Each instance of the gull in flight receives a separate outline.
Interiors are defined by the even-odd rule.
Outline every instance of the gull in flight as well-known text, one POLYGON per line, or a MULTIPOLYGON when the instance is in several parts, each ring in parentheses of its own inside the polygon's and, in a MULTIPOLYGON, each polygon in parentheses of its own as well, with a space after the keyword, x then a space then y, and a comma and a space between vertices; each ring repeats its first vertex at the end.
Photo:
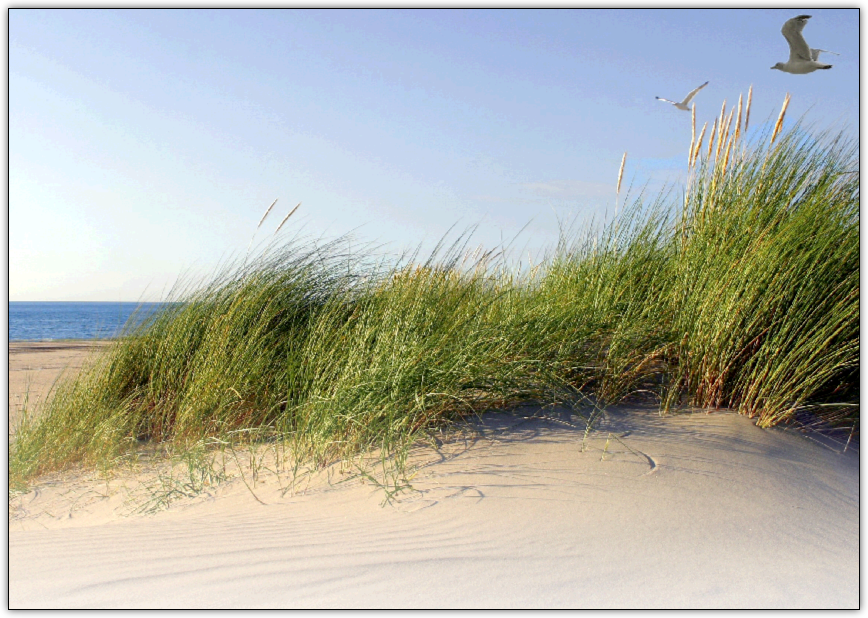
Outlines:
POLYGON ((826 50, 810 48, 801 33, 811 15, 801 15, 784 22, 781 32, 789 44, 790 52, 789 60, 785 63, 779 62, 771 68, 794 74, 806 74, 819 69, 829 69, 833 66, 817 61, 821 52, 839 54, 826 50))
POLYGON ((687 95, 683 101, 679 102, 672 101, 658 97, 654 97, 658 100, 672 104, 678 109, 686 111, 690 111, 689 105, 692 100, 699 91, 710 82, 707 81, 692 91, 687 95))

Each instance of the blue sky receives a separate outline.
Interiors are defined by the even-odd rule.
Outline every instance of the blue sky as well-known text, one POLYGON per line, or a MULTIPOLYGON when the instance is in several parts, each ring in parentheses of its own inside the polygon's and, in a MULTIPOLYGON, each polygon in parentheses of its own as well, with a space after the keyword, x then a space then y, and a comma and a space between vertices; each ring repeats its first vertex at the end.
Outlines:
POLYGON ((647 184, 652 193, 681 177, 690 136, 690 115, 654 100, 655 95, 678 100, 707 79, 711 83, 696 97, 698 125, 717 116, 724 98, 731 104, 753 84, 752 126, 777 115, 786 92, 792 94, 788 120, 804 115, 815 125, 857 132, 859 107, 859 10, 712 10, 706 9, 490 10, 9 10, 9 300, 157 300, 182 272, 206 273, 227 257, 244 253, 268 204, 280 198, 254 241, 267 240, 287 212, 299 201, 303 204, 281 233, 330 238, 354 230, 359 239, 384 243, 393 251, 432 244, 455 223, 461 229, 479 223, 475 240, 489 248, 525 229, 519 244, 537 252, 557 241, 558 218, 584 221, 612 214, 620 156, 628 152, 624 183, 647 184), (822 57, 835 68, 801 76, 769 70, 789 54, 780 30, 785 19, 804 13, 813 15, 804 32, 809 45, 841 53, 822 57))

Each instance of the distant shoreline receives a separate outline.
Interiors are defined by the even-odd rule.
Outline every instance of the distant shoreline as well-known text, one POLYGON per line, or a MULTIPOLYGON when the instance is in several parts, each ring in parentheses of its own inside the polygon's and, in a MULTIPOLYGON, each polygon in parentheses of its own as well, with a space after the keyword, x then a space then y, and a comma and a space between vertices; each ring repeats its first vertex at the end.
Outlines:
POLYGON ((93 339, 53 339, 31 340, 10 340, 9 343, 10 354, 14 348, 21 350, 27 348, 37 349, 58 348, 68 348, 97 347, 119 341, 123 338, 95 338, 93 339))

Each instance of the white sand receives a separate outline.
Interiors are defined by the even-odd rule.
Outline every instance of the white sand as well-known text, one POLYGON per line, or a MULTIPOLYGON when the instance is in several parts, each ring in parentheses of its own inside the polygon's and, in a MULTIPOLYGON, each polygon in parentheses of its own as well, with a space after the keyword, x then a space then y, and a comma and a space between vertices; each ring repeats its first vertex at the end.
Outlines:
POLYGON ((697 413, 661 418, 651 411, 622 408, 610 412, 588 439, 584 453, 576 417, 549 411, 544 419, 527 417, 530 412, 485 415, 481 439, 416 450, 413 460, 420 467, 411 482, 416 490, 381 508, 384 491, 355 480, 331 487, 321 475, 312 480, 305 494, 280 494, 288 478, 265 474, 253 489, 261 505, 239 479, 153 515, 126 516, 120 478, 107 483, 68 480, 27 494, 10 504, 9 607, 152 607, 450 608, 454 607, 691 608, 857 608, 859 604, 859 457, 852 447, 843 455, 791 431, 757 429, 749 419, 730 413, 697 413))

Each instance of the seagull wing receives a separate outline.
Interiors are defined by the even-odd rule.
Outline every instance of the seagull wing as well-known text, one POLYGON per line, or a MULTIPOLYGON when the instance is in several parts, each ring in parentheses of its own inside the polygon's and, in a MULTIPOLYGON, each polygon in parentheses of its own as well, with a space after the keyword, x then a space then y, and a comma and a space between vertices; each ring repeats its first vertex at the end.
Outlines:
POLYGON ((838 53, 827 50, 819 49, 811 49, 811 54, 812 60, 817 61, 819 57, 820 53, 830 53, 836 55, 841 55, 838 53))
POLYGON ((677 104, 677 102, 668 100, 660 97, 654 97, 657 99, 661 101, 666 102, 672 104, 677 104))
POLYGON ((789 62, 798 61, 809 61, 813 60, 811 51, 802 34, 802 31, 811 15, 800 15, 785 22, 782 28, 781 32, 789 44, 790 50, 789 62))
POLYGON ((690 101, 694 98, 698 91, 705 87, 709 82, 707 81, 701 85, 690 92, 687 96, 682 102, 683 105, 689 105, 690 101))

